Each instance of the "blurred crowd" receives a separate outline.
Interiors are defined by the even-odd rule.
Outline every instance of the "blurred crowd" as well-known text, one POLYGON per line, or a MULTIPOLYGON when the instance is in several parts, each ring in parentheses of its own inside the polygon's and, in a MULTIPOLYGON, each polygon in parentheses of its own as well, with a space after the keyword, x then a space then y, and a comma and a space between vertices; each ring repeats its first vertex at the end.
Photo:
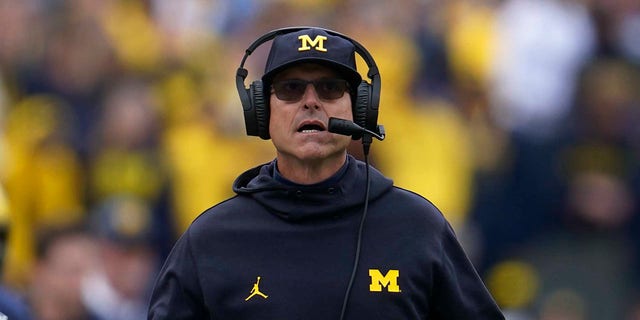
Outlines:
MULTIPOLYGON (((155 274, 174 241, 196 216, 211 205, 232 195, 231 184, 239 172, 274 158, 270 142, 245 136, 243 115, 235 86, 235 72, 248 45, 265 32, 281 27, 304 25, 322 26, 350 36, 366 47, 378 64, 382 80, 380 120, 389 136, 371 147, 371 162, 398 185, 415 191, 432 200, 449 220, 491 292, 510 320, 640 320, 640 0, 209 0, 0 0, 0 262, 1 268, 0 313, 16 320, 144 319, 147 297, 155 274)), ((260 78, 268 50, 266 43, 247 58, 248 82, 260 78)), ((361 146, 355 141, 351 152, 359 158, 361 146)), ((359 61, 359 69, 366 80, 366 63, 359 61)))

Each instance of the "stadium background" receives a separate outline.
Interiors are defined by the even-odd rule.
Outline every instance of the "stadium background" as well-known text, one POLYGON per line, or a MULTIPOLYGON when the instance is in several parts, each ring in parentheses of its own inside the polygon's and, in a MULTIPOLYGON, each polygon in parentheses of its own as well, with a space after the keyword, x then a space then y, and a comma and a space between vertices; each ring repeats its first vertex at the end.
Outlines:
MULTIPOLYGON (((285 26, 316 25, 339 31, 359 41, 371 52, 380 69, 383 82, 379 123, 384 124, 389 138, 372 146, 372 162, 399 185, 416 191, 436 203, 451 222, 486 283, 509 319, 640 319, 640 218, 638 214, 640 149, 640 1, 630 0, 369 0, 324 1, 316 0, 139 0, 0 0, 0 222, 3 234, 8 231, 2 261, 2 289, 26 302, 41 319, 68 319, 88 301, 82 295, 84 275, 104 271, 114 286, 143 301, 149 281, 174 240, 202 210, 231 195, 230 183, 243 170, 274 158, 270 142, 245 136, 241 109, 234 82, 235 71, 247 46, 266 31, 285 26), (117 259, 148 261, 147 267, 124 262, 117 259)), ((249 81, 261 75, 268 44, 248 57, 249 81)))

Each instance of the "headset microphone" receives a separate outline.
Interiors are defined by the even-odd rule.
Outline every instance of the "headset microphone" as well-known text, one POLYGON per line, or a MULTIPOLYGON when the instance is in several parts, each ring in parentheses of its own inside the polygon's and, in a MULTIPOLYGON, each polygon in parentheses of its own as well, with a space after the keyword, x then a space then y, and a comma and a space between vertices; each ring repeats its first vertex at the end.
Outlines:
POLYGON ((381 141, 385 139, 385 131, 383 125, 378 125, 378 133, 372 131, 364 128, 360 126, 354 122, 349 120, 331 117, 328 124, 328 130, 329 132, 353 137, 357 139, 361 138, 365 133, 370 135, 381 141))

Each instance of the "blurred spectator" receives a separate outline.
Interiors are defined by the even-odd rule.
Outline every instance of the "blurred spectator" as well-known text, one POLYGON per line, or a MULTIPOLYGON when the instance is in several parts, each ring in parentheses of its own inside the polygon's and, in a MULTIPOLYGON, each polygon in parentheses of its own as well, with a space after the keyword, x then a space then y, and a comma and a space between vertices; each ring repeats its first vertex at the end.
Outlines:
MULTIPOLYGON (((15 320, 26 320, 31 319, 28 307, 23 297, 11 287, 7 286, 0 280, 0 316, 3 315, 15 320)), ((5 262, 5 258, 7 247, 7 239, 11 224, 11 217, 4 189, 0 183, 0 274, 1 276, 5 262)))
POLYGON ((497 38, 499 34, 498 23, 498 15, 500 7, 495 0, 456 0, 448 2, 448 9, 445 13, 446 28, 445 39, 451 78, 448 86, 455 87, 462 87, 486 89, 491 72, 492 63, 495 58, 497 38))
POLYGON ((132 78, 122 78, 113 84, 106 92, 101 102, 98 121, 92 129, 90 137, 91 145, 89 152, 89 199, 94 203, 98 203, 115 194, 128 193, 154 202, 159 199, 166 182, 162 161, 158 156, 157 149, 161 127, 158 103, 150 85, 142 79, 132 78))
POLYGON ((85 230, 85 225, 75 225, 62 227, 52 227, 41 231, 38 236, 37 257, 29 287, 27 292, 30 306, 35 320, 95 320, 83 303, 81 293, 81 285, 88 273, 98 267, 95 239, 85 230))
POLYGON ((72 133, 68 125, 69 109, 60 99, 52 95, 38 95, 25 97, 9 110, 6 123, 7 151, 5 183, 9 202, 11 206, 12 230, 9 239, 5 276, 8 282, 17 287, 23 287, 33 259, 34 246, 33 231, 45 227, 59 226, 76 223, 81 220, 84 210, 83 172, 79 156, 69 142, 72 133))
POLYGON ((116 70, 113 55, 113 51, 103 30, 96 20, 85 17, 77 17, 72 15, 64 5, 50 7, 51 12, 42 23, 51 28, 42 44, 42 54, 22 71, 18 81, 24 94, 47 94, 56 97, 68 106, 69 112, 66 124, 71 132, 72 145, 77 152, 84 154, 88 146, 87 138, 90 128, 94 126, 97 118, 97 104, 102 88, 116 70))
POLYGON ((154 237, 154 221, 149 207, 147 203, 137 198, 128 196, 115 196, 105 200, 96 207, 90 218, 93 232, 98 236, 97 243, 98 267, 91 270, 83 280, 81 287, 82 300, 86 308, 100 320, 120 319, 125 320, 137 320, 146 318, 147 302, 153 280, 158 267, 158 257, 153 245, 154 237))
MULTIPOLYGON (((640 123, 640 69, 629 62, 615 57, 596 59, 584 70, 583 74, 579 107, 576 111, 575 129, 569 148, 574 170, 594 167, 620 176, 624 187, 630 189, 636 199, 640 193, 640 159, 637 154, 640 149, 640 134, 638 123, 640 123)), ((636 276, 632 279, 640 289, 640 218, 636 213, 628 222, 629 226, 624 230, 633 237, 636 276)))
POLYGON ((100 116, 92 129, 90 138, 91 144, 87 156, 88 203, 92 207, 120 194, 127 194, 141 199, 149 204, 159 233, 167 235, 156 243, 158 251, 168 250, 172 239, 169 235, 172 229, 172 222, 168 215, 169 206, 166 197, 170 187, 165 162, 161 155, 159 147, 162 122, 158 100, 150 81, 134 76, 126 76, 113 83, 105 92, 100 104, 100 116))
POLYGON ((492 113, 499 123, 510 131, 514 131, 534 139, 547 138, 557 133, 572 107, 577 74, 584 63, 593 55, 595 47, 595 31, 589 12, 581 0, 506 0, 499 9, 496 28, 497 36, 497 46, 493 61, 490 91, 492 103, 492 113))

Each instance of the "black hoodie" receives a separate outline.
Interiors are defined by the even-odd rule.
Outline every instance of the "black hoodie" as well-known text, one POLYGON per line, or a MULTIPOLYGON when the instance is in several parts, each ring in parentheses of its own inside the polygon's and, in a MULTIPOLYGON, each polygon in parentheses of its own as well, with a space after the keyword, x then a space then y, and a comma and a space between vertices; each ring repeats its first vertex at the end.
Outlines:
MULTIPOLYGON (((363 213, 367 170, 365 164, 349 156, 345 165, 335 176, 322 183, 304 186, 290 183, 278 176, 275 161, 249 170, 238 177, 233 186, 236 196, 209 209, 199 216, 177 242, 161 270, 151 299, 149 319, 305 319, 339 319, 345 294, 353 267, 359 224, 363 213)), ((452 229, 435 206, 417 194, 393 186, 393 182, 374 169, 370 168, 371 185, 367 217, 363 228, 360 262, 344 319, 504 319, 501 313, 460 246, 452 229)))

